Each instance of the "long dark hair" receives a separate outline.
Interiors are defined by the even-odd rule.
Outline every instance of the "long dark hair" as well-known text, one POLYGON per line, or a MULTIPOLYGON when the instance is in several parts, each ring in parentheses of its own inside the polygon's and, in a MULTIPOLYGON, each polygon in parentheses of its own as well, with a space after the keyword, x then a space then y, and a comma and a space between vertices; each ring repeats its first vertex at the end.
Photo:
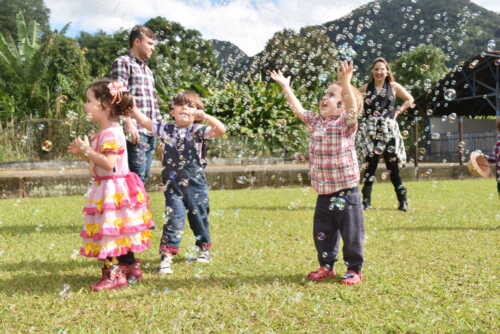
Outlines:
MULTIPOLYGON (((380 62, 384 64, 387 70, 388 74, 386 78, 385 77, 386 82, 395 82, 395 78, 393 74, 389 64, 386 59, 382 57, 378 57, 373 61, 371 66, 370 68, 371 72, 374 68, 376 64, 380 62)), ((371 78, 370 82, 374 81, 373 74, 371 74, 371 78)))

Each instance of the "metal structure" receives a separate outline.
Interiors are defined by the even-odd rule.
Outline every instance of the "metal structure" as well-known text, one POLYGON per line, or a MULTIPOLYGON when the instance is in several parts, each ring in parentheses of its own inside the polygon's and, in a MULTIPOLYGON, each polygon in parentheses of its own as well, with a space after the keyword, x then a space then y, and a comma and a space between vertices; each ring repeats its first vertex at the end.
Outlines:
MULTIPOLYGON (((488 51, 469 59, 449 73, 437 83, 434 89, 428 91, 428 93, 417 99, 416 104, 421 114, 425 114, 425 110, 432 109, 435 116, 447 115, 454 114, 458 116, 458 124, 459 142, 463 142, 463 117, 473 118, 478 117, 493 116, 500 117, 500 51, 488 51)), ((459 144, 458 147, 459 163, 463 163, 464 149, 459 144)))

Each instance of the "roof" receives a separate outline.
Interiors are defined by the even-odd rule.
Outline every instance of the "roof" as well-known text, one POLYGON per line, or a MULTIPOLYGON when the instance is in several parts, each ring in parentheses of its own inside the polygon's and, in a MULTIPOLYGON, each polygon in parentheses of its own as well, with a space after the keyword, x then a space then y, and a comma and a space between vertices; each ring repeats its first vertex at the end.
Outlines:
POLYGON ((492 116, 496 115, 496 110, 500 111, 500 51, 488 51, 471 58, 464 62, 461 66, 457 66, 443 78, 434 86, 416 100, 416 107, 423 115, 432 116, 448 115, 454 113, 458 116, 463 116, 472 118, 482 116, 492 116), (434 112, 430 115, 426 111, 430 109, 434 112))

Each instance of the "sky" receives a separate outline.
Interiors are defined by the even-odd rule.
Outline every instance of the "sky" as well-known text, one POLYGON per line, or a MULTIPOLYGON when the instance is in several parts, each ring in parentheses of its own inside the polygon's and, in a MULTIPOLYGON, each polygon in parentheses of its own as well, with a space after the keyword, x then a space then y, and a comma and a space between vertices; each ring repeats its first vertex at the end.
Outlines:
MULTIPOLYGON (((140 0, 45 0, 45 4, 50 10, 50 22, 52 29, 59 29, 69 22, 72 22, 68 34, 76 37, 81 30, 90 33, 102 30, 108 33, 112 33, 122 28, 128 29, 137 24, 143 23, 149 19, 158 16, 162 16, 171 21, 177 22, 185 27, 200 31, 204 39, 215 39, 229 41, 241 48, 244 52, 251 56, 261 51, 274 33, 285 28, 298 29, 305 26, 323 23, 334 20, 348 14, 352 10, 371 1, 367 0, 140 0)), ((500 13, 500 0, 473 0, 473 2, 489 10, 500 13)))

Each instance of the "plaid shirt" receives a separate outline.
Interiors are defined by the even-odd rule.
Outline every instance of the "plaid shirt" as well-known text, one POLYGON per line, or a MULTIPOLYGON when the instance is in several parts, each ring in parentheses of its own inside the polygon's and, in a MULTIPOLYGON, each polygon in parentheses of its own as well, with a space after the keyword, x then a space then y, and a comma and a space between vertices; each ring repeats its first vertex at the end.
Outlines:
POLYGON ((312 186, 318 194, 330 194, 348 188, 357 187, 359 179, 359 171, 355 147, 355 137, 357 126, 357 122, 349 122, 344 112, 339 117, 330 117, 324 118, 319 114, 308 111, 304 112, 304 121, 309 127, 310 135, 309 152, 310 174, 312 186))
MULTIPOLYGON (((128 90, 132 95, 139 110, 149 118, 153 120, 162 118, 161 116, 155 92, 155 83, 153 73, 147 65, 147 63, 133 56, 130 53, 119 57, 112 63, 111 78, 120 81, 128 90)), ((149 136, 153 135, 151 132, 137 125, 139 131, 149 136)))

